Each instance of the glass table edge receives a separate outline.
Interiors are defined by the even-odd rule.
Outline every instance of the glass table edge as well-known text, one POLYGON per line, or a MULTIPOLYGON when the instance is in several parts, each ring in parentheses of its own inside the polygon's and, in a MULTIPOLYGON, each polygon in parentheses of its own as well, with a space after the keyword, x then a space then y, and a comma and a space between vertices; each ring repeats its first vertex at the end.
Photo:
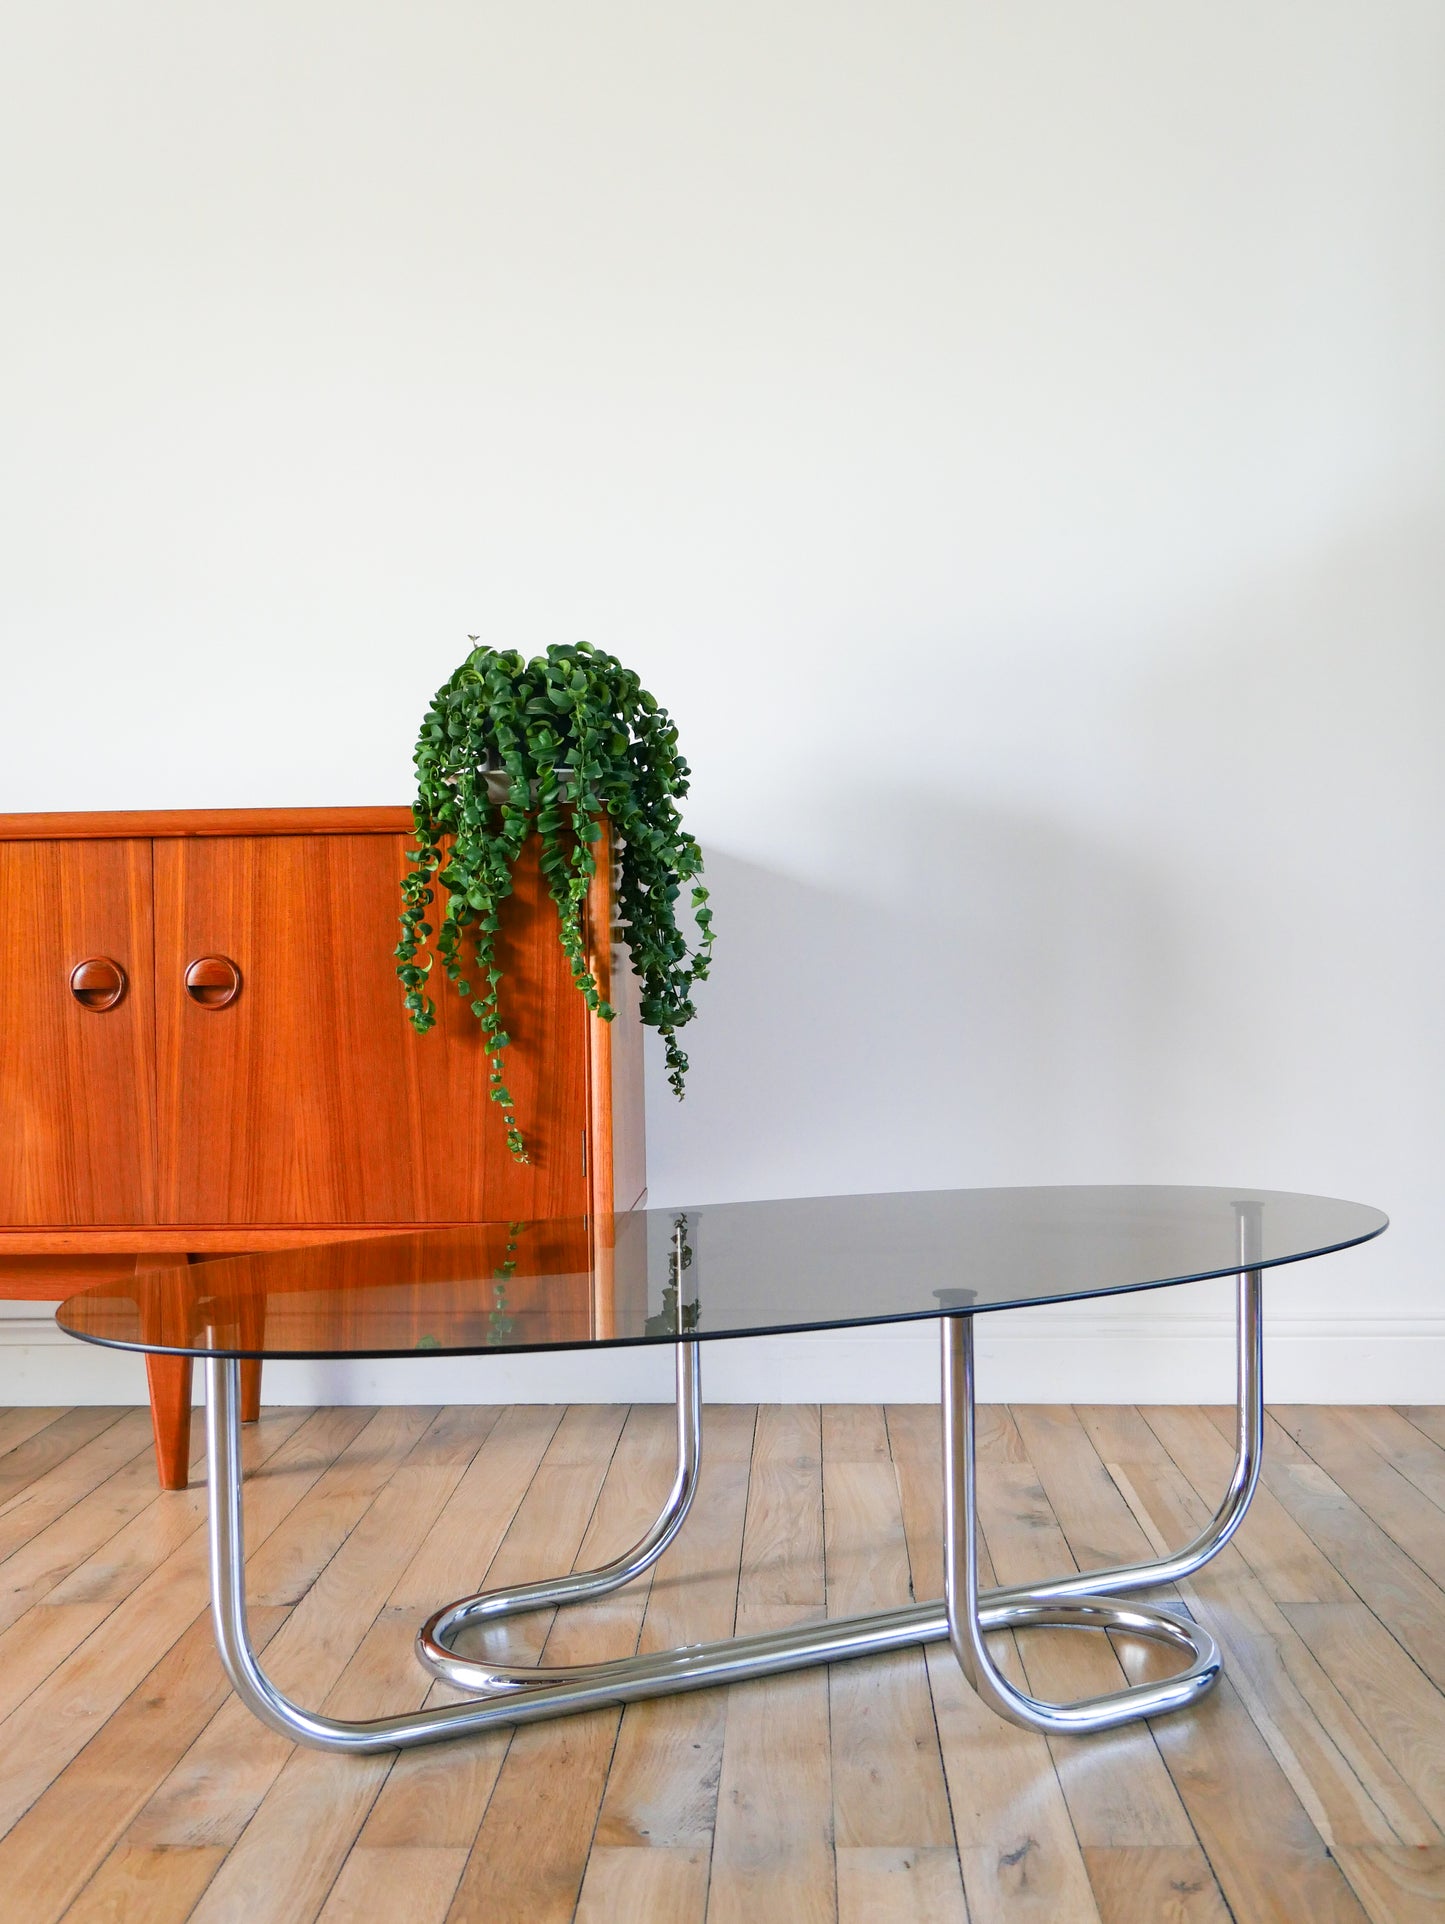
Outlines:
POLYGON ((578 1354, 605 1350, 672 1349, 680 1342, 748 1341, 768 1336, 808 1335, 942 1320, 957 1315, 983 1315, 1003 1311, 1111 1299, 1293 1265, 1363 1245, 1380 1237, 1391 1225, 1383 1211, 1381 1223, 1362 1234, 1310 1250, 1176 1276, 1083 1291, 1015 1299, 1005 1303, 978 1304, 959 1309, 912 1309, 890 1314, 816 1322, 778 1323, 761 1327, 595 1338, 563 1343, 480 1344, 440 1348, 359 1348, 343 1350, 282 1350, 160 1346, 103 1337, 67 1327, 60 1317, 70 1301, 109 1293, 103 1285, 68 1297, 55 1313, 55 1325, 68 1337, 98 1347, 136 1354, 223 1360, 274 1362, 375 1361, 444 1356, 477 1357, 578 1354))

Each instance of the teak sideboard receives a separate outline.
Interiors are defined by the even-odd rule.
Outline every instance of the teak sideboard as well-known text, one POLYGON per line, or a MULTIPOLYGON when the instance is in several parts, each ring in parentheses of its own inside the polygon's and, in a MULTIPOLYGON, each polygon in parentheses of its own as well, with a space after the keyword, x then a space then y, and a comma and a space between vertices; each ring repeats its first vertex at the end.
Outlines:
MULTIPOLYGON (((392 957, 412 829, 409 809, 388 807, 0 815, 0 1297, 52 1301, 103 1278, 232 1253, 439 1225, 585 1216, 596 1270, 604 1276, 613 1214, 637 1206, 645 1192, 641 1032, 634 977, 615 941, 613 859, 605 832, 587 910, 589 964, 618 1015, 610 1025, 591 1016, 573 984, 531 841, 499 934, 507 1077, 531 1159, 520 1165, 509 1156, 478 1023, 437 969, 437 1027, 420 1037, 406 1019, 392 957)), ((158 1470, 164 1488, 186 1485, 192 1365, 185 1358, 147 1356, 158 1470)), ((247 1365, 246 1414, 259 1408, 259 1364, 247 1365)))

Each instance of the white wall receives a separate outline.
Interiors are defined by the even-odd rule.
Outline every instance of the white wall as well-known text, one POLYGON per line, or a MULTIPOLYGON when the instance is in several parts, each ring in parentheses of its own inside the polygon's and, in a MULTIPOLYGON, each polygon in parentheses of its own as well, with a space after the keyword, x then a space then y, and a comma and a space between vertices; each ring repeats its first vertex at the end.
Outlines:
MULTIPOLYGON (((656 1201, 951 1183, 1178 1180, 1304 1187, 1379 1202, 1397 1218, 1387 1239, 1274 1284, 1276 1388, 1291 1396, 1436 1397, 1445 1378, 1441 970, 1442 464, 1445 436, 1445 15, 1434 0, 988 6, 965 0, 728 5, 193 4, 175 8, 58 0, 11 17, 0 84, 2 807, 401 801, 415 720, 474 633, 529 650, 582 635, 624 654, 681 720, 721 933, 682 1109, 653 1084, 650 1155, 656 1201)), ((1226 1394, 1218 1289, 1134 1309, 1115 1340, 996 1335, 998 1394, 1226 1394)), ((809 1364, 823 1390, 873 1387, 866 1361, 809 1364)), ((890 1364, 927 1392, 932 1358, 894 1345, 890 1364)), ((15 1395, 55 1358, 13 1352, 15 1395)), ((737 1390, 774 1381, 755 1352, 737 1390)))

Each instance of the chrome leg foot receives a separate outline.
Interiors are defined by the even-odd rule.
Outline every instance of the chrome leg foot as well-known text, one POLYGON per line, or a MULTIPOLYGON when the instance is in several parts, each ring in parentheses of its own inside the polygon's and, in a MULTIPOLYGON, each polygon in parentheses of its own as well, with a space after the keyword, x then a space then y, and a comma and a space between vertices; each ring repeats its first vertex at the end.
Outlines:
POLYGON ((1184 1616, 1159 1606, 1127 1602, 1107 1593, 1100 1581, 1110 1573, 1091 1572, 1079 1578, 1081 1588, 1062 1595, 1060 1584, 992 1591, 982 1597, 978 1583, 974 1355, 973 1315, 962 1314, 943 1319, 945 1606, 949 1639, 964 1674, 978 1695, 1003 1718, 1028 1728, 1053 1733, 1088 1733, 1189 1706, 1214 1686, 1222 1667, 1218 1647, 1210 1633, 1184 1616), (998 1669, 984 1642, 984 1631, 1045 1627, 1124 1631, 1181 1650, 1193 1659, 1185 1670, 1162 1682, 1132 1686, 1100 1697, 1063 1704, 1041 1701, 1016 1688, 998 1669))

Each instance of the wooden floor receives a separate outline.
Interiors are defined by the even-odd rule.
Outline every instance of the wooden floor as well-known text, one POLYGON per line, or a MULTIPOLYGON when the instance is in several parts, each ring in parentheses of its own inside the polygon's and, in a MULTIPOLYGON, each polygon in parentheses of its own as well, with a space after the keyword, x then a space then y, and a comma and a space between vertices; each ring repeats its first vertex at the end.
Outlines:
MULTIPOLYGON (((295 1924, 704 1920, 717 1924, 1027 1919, 1054 1924, 1205 1924, 1205 1920, 1437 1920, 1445 1909, 1445 1410, 1286 1408, 1273 1412, 1262 1491, 1240 1536, 1182 1595, 1225 1647, 1227 1678, 1202 1708, 1152 1727, 1052 1743, 999 1722, 975 1702, 944 1646, 372 1760, 301 1752, 262 1729, 227 1694, 205 1616, 204 1492, 157 1496, 143 1410, 0 1410, 0 1914, 11 1924, 196 1921, 295 1924)), ((673 1472, 671 1411, 655 1407, 268 1410, 247 1437, 252 1629, 282 1687, 351 1717, 422 1700, 410 1639, 423 1613, 481 1580, 516 1581, 613 1554, 651 1521, 673 1472)), ((571 1663, 940 1593, 938 1415, 928 1407, 721 1407, 707 1411, 703 1483, 692 1519, 653 1577, 594 1607, 515 1627, 516 1646, 571 1663)), ((1004 1581, 1137 1557, 1194 1531, 1229 1473, 1231 1411, 1192 1408, 1020 1407, 983 1412, 983 1513, 991 1569, 1004 1581)), ((1090 1695, 1119 1681, 1109 1640, 1051 1631, 1024 1639, 1026 1679, 1037 1694, 1090 1695)))

